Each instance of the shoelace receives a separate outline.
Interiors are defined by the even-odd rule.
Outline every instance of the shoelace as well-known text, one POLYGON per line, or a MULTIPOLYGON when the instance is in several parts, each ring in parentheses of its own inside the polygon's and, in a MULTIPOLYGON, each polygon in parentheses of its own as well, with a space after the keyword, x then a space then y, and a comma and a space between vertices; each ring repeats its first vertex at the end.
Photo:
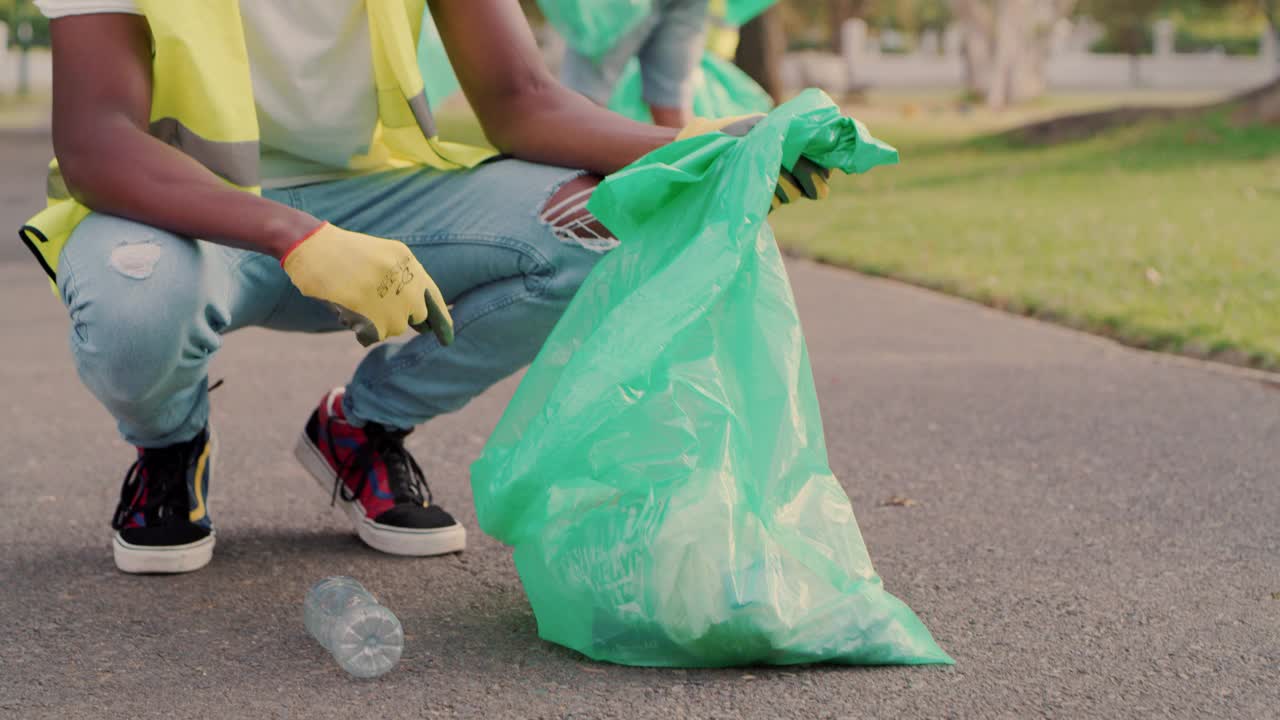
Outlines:
POLYGON ((112 519, 111 528, 120 531, 135 512, 141 512, 146 519, 154 510, 160 510, 159 517, 162 521, 175 516, 180 517, 186 512, 186 498, 180 498, 174 491, 178 483, 184 481, 189 442, 164 448, 145 450, 129 468, 122 487, 120 499, 112 519), (146 502, 141 500, 145 490, 146 502))
MULTIPOLYGON (((404 447, 404 440, 411 430, 391 430, 375 423, 368 423, 363 429, 367 440, 343 462, 337 473, 330 505, 335 504, 339 497, 347 503, 358 498, 367 486, 370 467, 376 459, 381 458, 387 471, 388 485, 396 503, 409 502, 416 504, 432 504, 433 498, 424 474, 414 458, 404 447), (359 474, 354 488, 348 488, 344 480, 354 471, 359 474)), ((325 422, 325 431, 328 447, 337 448, 332 431, 332 418, 325 422)))

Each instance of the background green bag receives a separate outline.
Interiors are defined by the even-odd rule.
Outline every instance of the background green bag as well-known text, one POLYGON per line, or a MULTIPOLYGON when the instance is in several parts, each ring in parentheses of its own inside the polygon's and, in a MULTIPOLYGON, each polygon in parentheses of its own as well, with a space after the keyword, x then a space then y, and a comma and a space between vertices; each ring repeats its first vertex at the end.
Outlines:
POLYGON ((653 8, 653 0, 538 0, 538 5, 547 20, 565 40, 567 45, 586 57, 599 58, 615 46, 625 34, 651 13, 653 8))
MULTIPOLYGON (((699 68, 695 73, 694 82, 693 114, 698 117, 715 118, 769 111, 773 106, 772 99, 759 85, 735 65, 709 51, 704 51, 699 68)), ((652 122, 652 115, 642 96, 642 87, 638 60, 632 59, 628 64, 609 103, 611 110, 643 122, 652 122)))
POLYGON ((742 139, 714 133, 663 147, 609 178, 595 192, 589 207, 622 241, 595 268, 531 367, 471 473, 478 516, 484 531, 509 544, 543 637, 602 661, 651 666, 699 666, 826 661, 856 664, 951 663, 910 608, 885 591, 872 567, 847 496, 828 467, 821 418, 801 329, 782 260, 766 218, 779 165, 791 166, 801 153, 826 166, 857 173, 897 160, 897 153, 847 117, 820 91, 811 90, 774 111, 742 139))
MULTIPOLYGON (((565 40, 567 45, 583 55, 592 58, 599 58, 615 46, 626 34, 653 11, 653 0, 538 0, 538 6, 547 20, 565 40)), ((774 4, 778 0, 724 0, 712 3, 712 13, 723 14, 721 20, 735 26, 742 25, 774 4)))
MULTIPOLYGON (((601 54, 618 42, 621 36, 652 11, 652 0, 540 0, 539 4, 551 23, 573 47, 595 48, 594 56, 601 54), (553 7, 555 15, 547 13, 547 6, 553 7)), ((703 117, 720 117, 767 111, 773 106, 771 98, 757 83, 728 60, 706 50, 695 79, 694 114, 703 117)), ((434 107, 461 89, 430 13, 426 9, 418 47, 418 59, 429 102, 434 107)), ((611 109, 638 120, 652 122, 651 113, 643 101, 638 62, 633 58, 625 69, 610 103, 611 109)), ((724 21, 734 25, 741 24, 776 2, 776 0, 730 0, 723 4, 724 21)))
POLYGON ((438 30, 428 8, 424 13, 422 26, 419 36, 417 55, 420 72, 424 81, 426 95, 432 108, 436 108, 446 99, 460 90, 460 85, 451 65, 438 30))
POLYGON ((740 26, 744 24, 766 10, 777 2, 777 0, 725 0, 724 20, 731 25, 740 26))

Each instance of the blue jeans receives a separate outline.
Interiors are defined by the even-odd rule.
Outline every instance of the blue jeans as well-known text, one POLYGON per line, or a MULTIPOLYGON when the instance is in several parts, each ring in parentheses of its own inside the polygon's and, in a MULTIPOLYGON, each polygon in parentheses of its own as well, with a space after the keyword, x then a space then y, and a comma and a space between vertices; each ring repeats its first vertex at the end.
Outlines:
POLYGON ((561 82, 602 106, 609 103, 616 85, 629 60, 634 56, 639 60, 644 100, 650 107, 683 108, 691 106, 693 91, 692 76, 702 54, 707 18, 708 0, 655 0, 653 12, 620 40, 616 46, 596 61, 569 48, 566 52, 561 72, 561 82))
MULTIPOLYGON (((399 240, 408 245, 438 284, 452 308, 457 340, 446 349, 430 333, 376 346, 364 357, 347 386, 344 410, 354 423, 373 422, 406 429, 456 409, 491 385, 530 362, 600 254, 558 239, 538 215, 549 198, 578 171, 501 159, 468 171, 447 173, 421 169, 399 170, 264 193, 269 197, 353 231, 399 240)), ((207 365, 229 332, 250 326, 305 332, 347 332, 327 305, 299 294, 274 258, 176 235, 118 217, 93 213, 78 226, 59 260, 58 288, 71 316, 70 346, 81 379, 116 419, 124 439, 139 447, 159 447, 191 439, 205 426, 209 415, 207 365)))

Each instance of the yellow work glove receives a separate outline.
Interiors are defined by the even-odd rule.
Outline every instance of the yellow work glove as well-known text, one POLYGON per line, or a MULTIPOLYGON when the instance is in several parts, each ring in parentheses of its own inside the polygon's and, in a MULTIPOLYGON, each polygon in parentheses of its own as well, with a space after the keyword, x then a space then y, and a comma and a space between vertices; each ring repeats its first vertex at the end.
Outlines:
POLYGON ((430 329, 444 346, 453 341, 453 322, 440 290, 407 246, 401 242, 347 231, 326 222, 293 246, 281 261, 282 267, 302 294, 334 305, 344 325, 355 331, 359 342, 365 346, 402 333, 410 326, 420 332, 430 329))
MULTIPOLYGON (((830 171, 801 155, 790 171, 782 167, 770 210, 803 198, 822 200, 828 196, 830 171)), ((758 113, 754 114, 714 119, 696 118, 677 135, 677 141, 713 132, 721 132, 734 137, 744 137, 766 115, 758 113)))

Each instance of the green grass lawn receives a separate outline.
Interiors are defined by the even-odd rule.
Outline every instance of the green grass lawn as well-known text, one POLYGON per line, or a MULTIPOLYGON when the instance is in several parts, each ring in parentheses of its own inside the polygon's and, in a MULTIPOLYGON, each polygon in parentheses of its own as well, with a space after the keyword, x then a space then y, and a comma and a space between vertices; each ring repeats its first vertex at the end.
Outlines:
POLYGON ((911 109, 886 114, 882 104, 866 112, 873 132, 902 150, 902 165, 834 181, 832 198, 821 206, 779 211, 773 221, 780 244, 795 252, 871 274, 891 277, 1107 335, 1141 347, 1182 352, 1280 369, 1280 127, 1233 127, 1226 117, 1124 128, 1087 141, 1048 148, 1017 147, 982 133, 998 121, 911 109))

